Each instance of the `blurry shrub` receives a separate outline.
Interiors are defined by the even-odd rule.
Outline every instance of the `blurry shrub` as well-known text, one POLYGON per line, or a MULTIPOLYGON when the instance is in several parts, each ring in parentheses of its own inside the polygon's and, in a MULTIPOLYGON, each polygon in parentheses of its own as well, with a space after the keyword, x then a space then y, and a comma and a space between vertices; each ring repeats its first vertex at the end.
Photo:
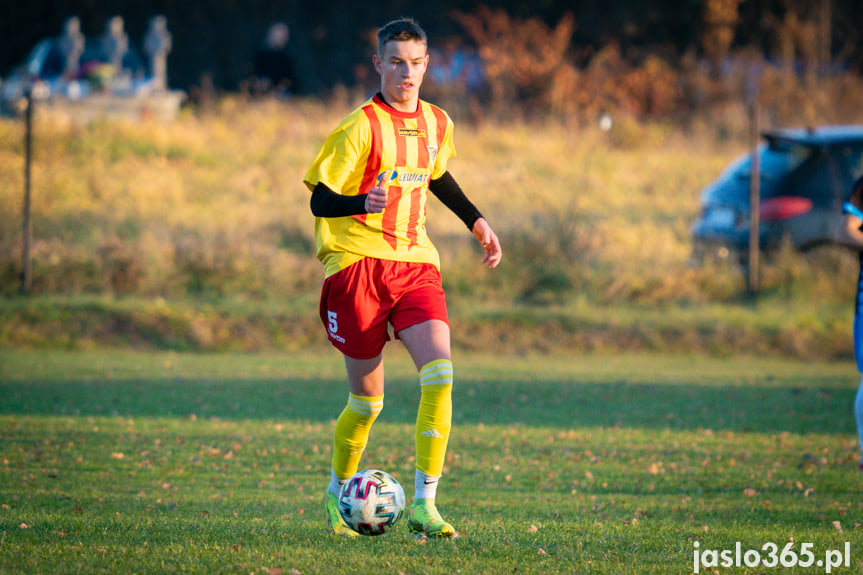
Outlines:
POLYGON ((761 272, 761 284, 764 295, 775 295, 785 299, 819 304, 830 303, 848 303, 849 310, 856 294, 860 255, 842 246, 827 244, 815 246, 803 252, 794 251, 787 243, 777 253, 762 259, 761 272))
POLYGON ((656 55, 647 55, 641 63, 630 62, 622 56, 618 42, 612 41, 593 54, 580 74, 577 86, 573 96, 577 105, 574 111, 588 118, 595 118, 604 112, 642 119, 663 117, 679 111, 683 96, 679 74, 673 67, 656 55))
POLYGON ((576 74, 568 55, 572 35, 575 29, 575 21, 571 14, 565 15, 553 29, 537 18, 523 20, 512 18, 502 9, 494 10, 482 5, 473 14, 455 11, 452 16, 466 31, 476 46, 484 65, 483 70, 490 98, 487 104, 493 114, 510 116, 520 112, 532 117, 537 114, 565 112, 568 104, 565 96, 574 85, 576 74))
POLYGON ((122 242, 116 238, 111 238, 100 246, 96 251, 102 272, 105 290, 115 294, 128 294, 135 293, 141 285, 145 272, 145 267, 136 254, 132 252, 128 244, 122 242))
POLYGON ((589 287, 590 275, 594 269, 592 260, 592 231, 585 216, 569 205, 557 210, 546 210, 541 208, 533 214, 524 214, 523 228, 503 231, 506 242, 506 259, 512 274, 509 280, 517 286, 517 301, 541 305, 565 302, 577 293, 589 287))
POLYGON ((588 51, 580 57, 589 56, 586 66, 581 66, 572 52, 571 39, 576 27, 575 19, 568 13, 552 28, 537 18, 522 20, 510 17, 504 10, 480 6, 474 14, 456 12, 452 15, 464 28, 483 60, 485 77, 488 87, 488 112, 499 117, 511 117, 514 113, 532 117, 551 113, 563 120, 592 120, 607 112, 620 113, 639 118, 659 117, 675 111, 681 104, 682 94, 677 72, 658 56, 648 55, 640 64, 633 64, 622 57, 618 43, 612 42, 594 52, 588 51))
MULTIPOLYGON (((454 11, 453 18, 460 24, 482 60, 485 85, 480 91, 482 106, 471 110, 472 118, 480 114, 499 118, 556 116, 559 121, 576 123, 592 122, 603 113, 640 119, 670 118, 689 121, 698 116, 713 117, 713 123, 738 120, 725 117, 727 107, 750 102, 756 95, 761 99, 769 124, 777 126, 863 121, 860 92, 863 81, 852 73, 827 72, 835 62, 819 61, 810 34, 798 34, 795 27, 811 31, 811 20, 771 22, 782 47, 782 54, 766 54, 753 47, 731 48, 734 29, 739 22, 738 0, 712 0, 704 5, 703 53, 693 48, 679 58, 670 58, 657 51, 623 53, 618 41, 611 39, 603 45, 574 49, 571 40, 577 24, 569 13, 551 27, 538 18, 518 19, 504 11, 481 5, 471 13, 454 11), (795 57, 806 65, 797 71, 795 57)), ((457 110, 459 101, 472 95, 460 93, 450 101, 457 110)))

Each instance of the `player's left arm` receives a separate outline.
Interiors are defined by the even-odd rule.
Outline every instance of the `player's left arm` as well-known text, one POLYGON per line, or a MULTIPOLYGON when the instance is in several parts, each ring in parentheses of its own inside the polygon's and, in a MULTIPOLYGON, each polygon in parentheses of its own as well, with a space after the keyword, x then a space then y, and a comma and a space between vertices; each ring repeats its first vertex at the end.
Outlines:
POLYGON ((458 184, 449 172, 445 172, 442 176, 429 182, 429 189, 441 202, 461 219, 478 240, 485 251, 484 261, 489 269, 496 267, 502 259, 502 251, 498 237, 480 212, 466 196, 458 184))
POLYGON ((484 218, 481 218, 476 221, 472 230, 473 233, 485 251, 485 256, 482 261, 486 264, 489 269, 495 268, 500 262, 502 258, 502 249, 498 237, 484 218))

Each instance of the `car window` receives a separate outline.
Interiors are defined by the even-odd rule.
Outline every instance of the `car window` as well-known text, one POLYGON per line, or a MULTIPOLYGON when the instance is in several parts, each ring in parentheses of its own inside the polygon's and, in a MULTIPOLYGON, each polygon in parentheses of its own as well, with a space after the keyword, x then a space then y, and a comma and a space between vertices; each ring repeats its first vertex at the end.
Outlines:
POLYGON ((791 195, 804 197, 810 199, 816 207, 828 208, 835 205, 839 197, 843 195, 846 188, 846 173, 837 155, 829 147, 816 152, 816 156, 799 169, 794 172, 793 176, 787 179, 782 191, 782 195, 791 195))
POLYGON ((39 76, 44 79, 49 79, 58 77, 63 74, 65 66, 65 60, 56 42, 52 42, 49 50, 46 56, 39 76))
MULTIPOLYGON (((803 145, 782 141, 775 141, 768 144, 762 144, 759 149, 759 170, 761 179, 771 179, 790 173, 801 165, 814 154, 814 149, 803 145)), ((751 155, 740 165, 737 175, 741 178, 749 178, 751 174, 751 155)))

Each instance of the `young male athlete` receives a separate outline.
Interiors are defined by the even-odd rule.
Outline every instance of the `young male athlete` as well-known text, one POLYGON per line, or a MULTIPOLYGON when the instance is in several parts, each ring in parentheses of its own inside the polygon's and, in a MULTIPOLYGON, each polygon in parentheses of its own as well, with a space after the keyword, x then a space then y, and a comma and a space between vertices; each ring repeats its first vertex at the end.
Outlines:
MULTIPOLYGON (((860 252, 861 264, 857 287, 857 292, 853 327, 854 347, 858 370, 863 374, 863 228, 863 184, 863 176, 855 182, 850 199, 843 205, 841 218, 836 230, 835 239, 840 243, 848 246, 860 252)), ((859 468, 863 472, 863 380, 862 378, 855 398, 854 411, 858 436, 858 443, 861 453, 859 468)))
POLYGON ((409 530, 429 536, 453 537, 456 531, 439 513, 434 502, 451 429, 453 372, 448 317, 439 268, 439 254, 427 236, 425 224, 429 190, 465 223, 484 249, 484 264, 494 269, 503 257, 497 236, 447 170, 448 160, 455 155, 452 121, 444 111, 418 98, 429 60, 426 34, 412 19, 399 19, 386 24, 377 33, 378 47, 372 61, 381 78, 381 91, 347 116, 329 136, 303 180, 311 192, 311 209, 316 218, 316 253, 326 268, 319 313, 333 345, 343 353, 349 386, 347 404, 336 421, 330 483, 324 499, 329 529, 336 534, 354 535, 338 513, 337 496, 341 485, 357 470, 372 425, 384 405, 383 347, 388 339, 388 323, 405 346, 418 369, 421 392, 415 431, 416 460, 415 497, 407 515, 409 530))

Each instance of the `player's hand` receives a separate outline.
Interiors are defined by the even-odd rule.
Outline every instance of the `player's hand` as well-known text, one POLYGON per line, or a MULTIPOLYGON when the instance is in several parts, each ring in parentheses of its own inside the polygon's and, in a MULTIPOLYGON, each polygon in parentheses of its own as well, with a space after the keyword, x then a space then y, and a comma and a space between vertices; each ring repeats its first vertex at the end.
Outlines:
POLYGON ((383 211, 387 204, 387 197, 388 193, 386 188, 375 186, 370 189, 365 201, 365 208, 367 213, 379 213, 383 211))
POLYGON ((472 231, 475 236, 486 253, 483 261, 489 269, 495 268, 500 262, 502 258, 502 251, 498 237, 484 218, 480 218, 474 224, 472 231))

